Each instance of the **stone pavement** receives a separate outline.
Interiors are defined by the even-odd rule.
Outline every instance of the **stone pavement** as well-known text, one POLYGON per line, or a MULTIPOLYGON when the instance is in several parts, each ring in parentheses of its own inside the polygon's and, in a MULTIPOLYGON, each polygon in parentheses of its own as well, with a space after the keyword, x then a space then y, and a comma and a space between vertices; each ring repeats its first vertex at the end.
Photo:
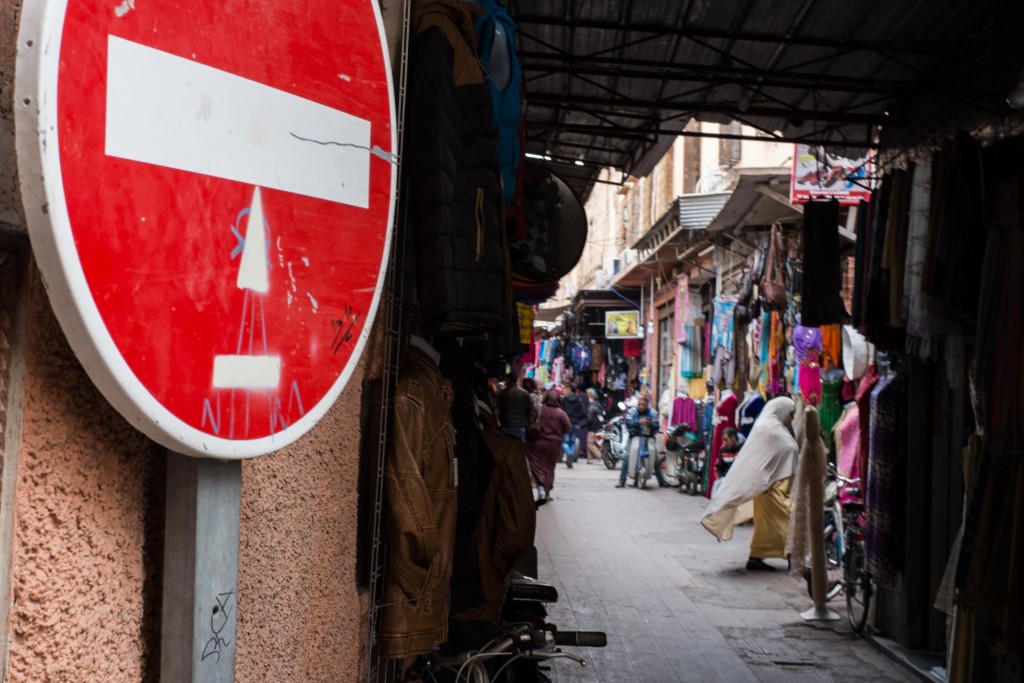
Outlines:
POLYGON ((782 570, 775 573, 746 571, 745 567, 752 526, 738 527, 731 542, 719 543, 698 524, 707 500, 671 489, 659 489, 653 477, 647 490, 613 488, 618 475, 597 462, 588 466, 584 461, 571 470, 558 465, 552 501, 538 510, 539 575, 559 588, 560 601, 549 606, 549 620, 565 630, 603 630, 609 635, 606 649, 572 648, 588 660, 585 668, 565 659, 552 661, 550 676, 557 682, 643 683, 706 682, 912 681, 917 680, 863 639, 852 634, 845 618, 845 602, 841 595, 829 605, 843 617, 839 622, 808 624, 799 615, 811 606, 803 578, 786 573, 784 560, 769 560, 782 570))

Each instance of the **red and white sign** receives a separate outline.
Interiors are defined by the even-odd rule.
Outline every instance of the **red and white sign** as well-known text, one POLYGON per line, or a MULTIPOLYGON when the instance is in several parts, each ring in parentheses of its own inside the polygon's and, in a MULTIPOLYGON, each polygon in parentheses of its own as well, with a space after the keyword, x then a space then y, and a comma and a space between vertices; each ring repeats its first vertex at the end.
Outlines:
POLYGON ((796 143, 790 188, 790 203, 797 203, 834 199, 845 205, 855 205, 862 201, 869 201, 873 185, 873 156, 870 150, 812 145, 796 143))
POLYGON ((389 58, 376 0, 269 0, 235 3, 154 2, 149 0, 48 0, 23 5, 16 83, 19 177, 33 248, 57 316, 75 352, 102 393, 135 426, 168 448, 198 456, 245 458, 276 451, 307 432, 334 402, 355 368, 378 305, 389 245, 397 169, 394 107, 389 58))

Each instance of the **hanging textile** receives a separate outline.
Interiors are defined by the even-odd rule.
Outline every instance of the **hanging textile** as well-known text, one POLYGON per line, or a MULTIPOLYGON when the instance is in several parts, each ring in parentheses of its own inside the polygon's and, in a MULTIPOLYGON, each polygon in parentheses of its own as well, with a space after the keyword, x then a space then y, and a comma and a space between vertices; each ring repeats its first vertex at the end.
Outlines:
POLYGON ((674 304, 674 317, 675 341, 681 344, 687 341, 689 331, 686 326, 689 318, 690 310, 689 277, 684 275, 677 279, 676 284, 676 290, 674 304))
POLYGON ((931 302, 926 302, 922 289, 922 278, 925 266, 925 260, 929 247, 929 212, 931 192, 932 168, 931 163, 919 163, 914 167, 905 268, 905 282, 902 310, 907 322, 907 350, 918 354, 924 361, 930 357, 931 340, 929 315, 928 310, 931 302))
POLYGON ((715 425, 712 448, 712 457, 706 469, 707 482, 704 491, 706 497, 710 498, 717 476, 716 469, 725 429, 736 427, 735 416, 739 402, 737 396, 730 390, 725 390, 715 412, 715 425))
POLYGON ((933 179, 931 211, 932 231, 922 281, 922 291, 932 296, 937 304, 936 311, 947 324, 958 324, 972 331, 975 324, 987 233, 985 198, 987 194, 983 183, 982 152, 979 142, 962 130, 957 132, 954 139, 945 141, 941 151, 938 172, 933 179))
POLYGON ((826 325, 821 328, 822 340, 822 351, 823 369, 830 370, 841 367, 842 363, 842 325, 826 325))
POLYGON ((894 511, 899 502, 899 493, 896 489, 896 469, 901 458, 899 436, 902 390, 903 383, 900 375, 887 375, 880 379, 871 394, 867 491, 867 523, 866 554, 875 581, 880 585, 886 586, 892 584, 897 566, 896 532, 898 521, 895 517, 894 511))
POLYGON ((852 311, 851 311, 853 326, 859 329, 863 322, 863 301, 868 270, 867 261, 867 256, 870 252, 869 246, 870 240, 872 204, 861 201, 857 207, 857 215, 854 266, 854 283, 852 295, 852 311))
POLYGON ((627 358, 638 358, 642 355, 643 349, 643 340, 639 339, 626 339, 623 343, 623 351, 622 355, 627 358))
POLYGON ((818 410, 821 423, 823 437, 828 445, 832 431, 842 414, 842 407, 841 394, 843 382, 841 376, 822 380, 821 397, 821 402, 818 410))
POLYGON ((815 202, 804 204, 804 228, 802 292, 801 310, 803 324, 812 327, 841 323, 841 279, 838 225, 839 205, 837 201, 815 202))
POLYGON ((904 320, 902 314, 902 306, 904 286, 904 274, 909 215, 909 204, 912 187, 910 172, 903 170, 897 170, 894 175, 894 184, 889 206, 889 213, 886 222, 886 232, 882 255, 883 281, 888 293, 886 305, 888 314, 887 324, 894 328, 904 327, 904 320))

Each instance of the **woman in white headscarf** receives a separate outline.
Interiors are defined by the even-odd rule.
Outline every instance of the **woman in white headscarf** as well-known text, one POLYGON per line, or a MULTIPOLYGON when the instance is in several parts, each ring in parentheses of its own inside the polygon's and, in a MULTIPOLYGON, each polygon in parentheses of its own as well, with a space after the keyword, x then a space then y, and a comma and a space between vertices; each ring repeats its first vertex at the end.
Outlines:
POLYGON ((728 474, 716 492, 701 521, 702 525, 720 541, 731 540, 738 508, 747 501, 753 500, 754 516, 754 533, 746 569, 775 571, 774 567, 763 560, 767 558, 784 558, 790 511, 789 490, 798 454, 798 446, 789 428, 795 411, 794 400, 781 396, 768 402, 759 416, 728 474))

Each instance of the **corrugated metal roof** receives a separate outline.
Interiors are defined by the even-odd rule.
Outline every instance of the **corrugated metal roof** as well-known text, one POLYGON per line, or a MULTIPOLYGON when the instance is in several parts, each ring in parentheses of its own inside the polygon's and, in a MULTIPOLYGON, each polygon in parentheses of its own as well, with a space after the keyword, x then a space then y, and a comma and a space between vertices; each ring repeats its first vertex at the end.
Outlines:
POLYGON ((643 175, 691 118, 712 122, 742 121, 777 139, 852 145, 873 143, 881 125, 881 146, 898 147, 915 142, 927 129, 969 119, 996 120, 1009 112, 1003 99, 1020 75, 1024 52, 1019 49, 1024 20, 1024 2, 1001 0, 916 0, 901 2, 882 0, 664 0, 629 2, 610 0, 509 0, 509 9, 519 23, 519 43, 528 108, 527 151, 550 156, 559 173, 585 194, 605 164, 643 175))
POLYGON ((682 195, 678 200, 679 226, 685 230, 705 229, 714 220, 728 200, 732 193, 727 191, 719 193, 682 195))

